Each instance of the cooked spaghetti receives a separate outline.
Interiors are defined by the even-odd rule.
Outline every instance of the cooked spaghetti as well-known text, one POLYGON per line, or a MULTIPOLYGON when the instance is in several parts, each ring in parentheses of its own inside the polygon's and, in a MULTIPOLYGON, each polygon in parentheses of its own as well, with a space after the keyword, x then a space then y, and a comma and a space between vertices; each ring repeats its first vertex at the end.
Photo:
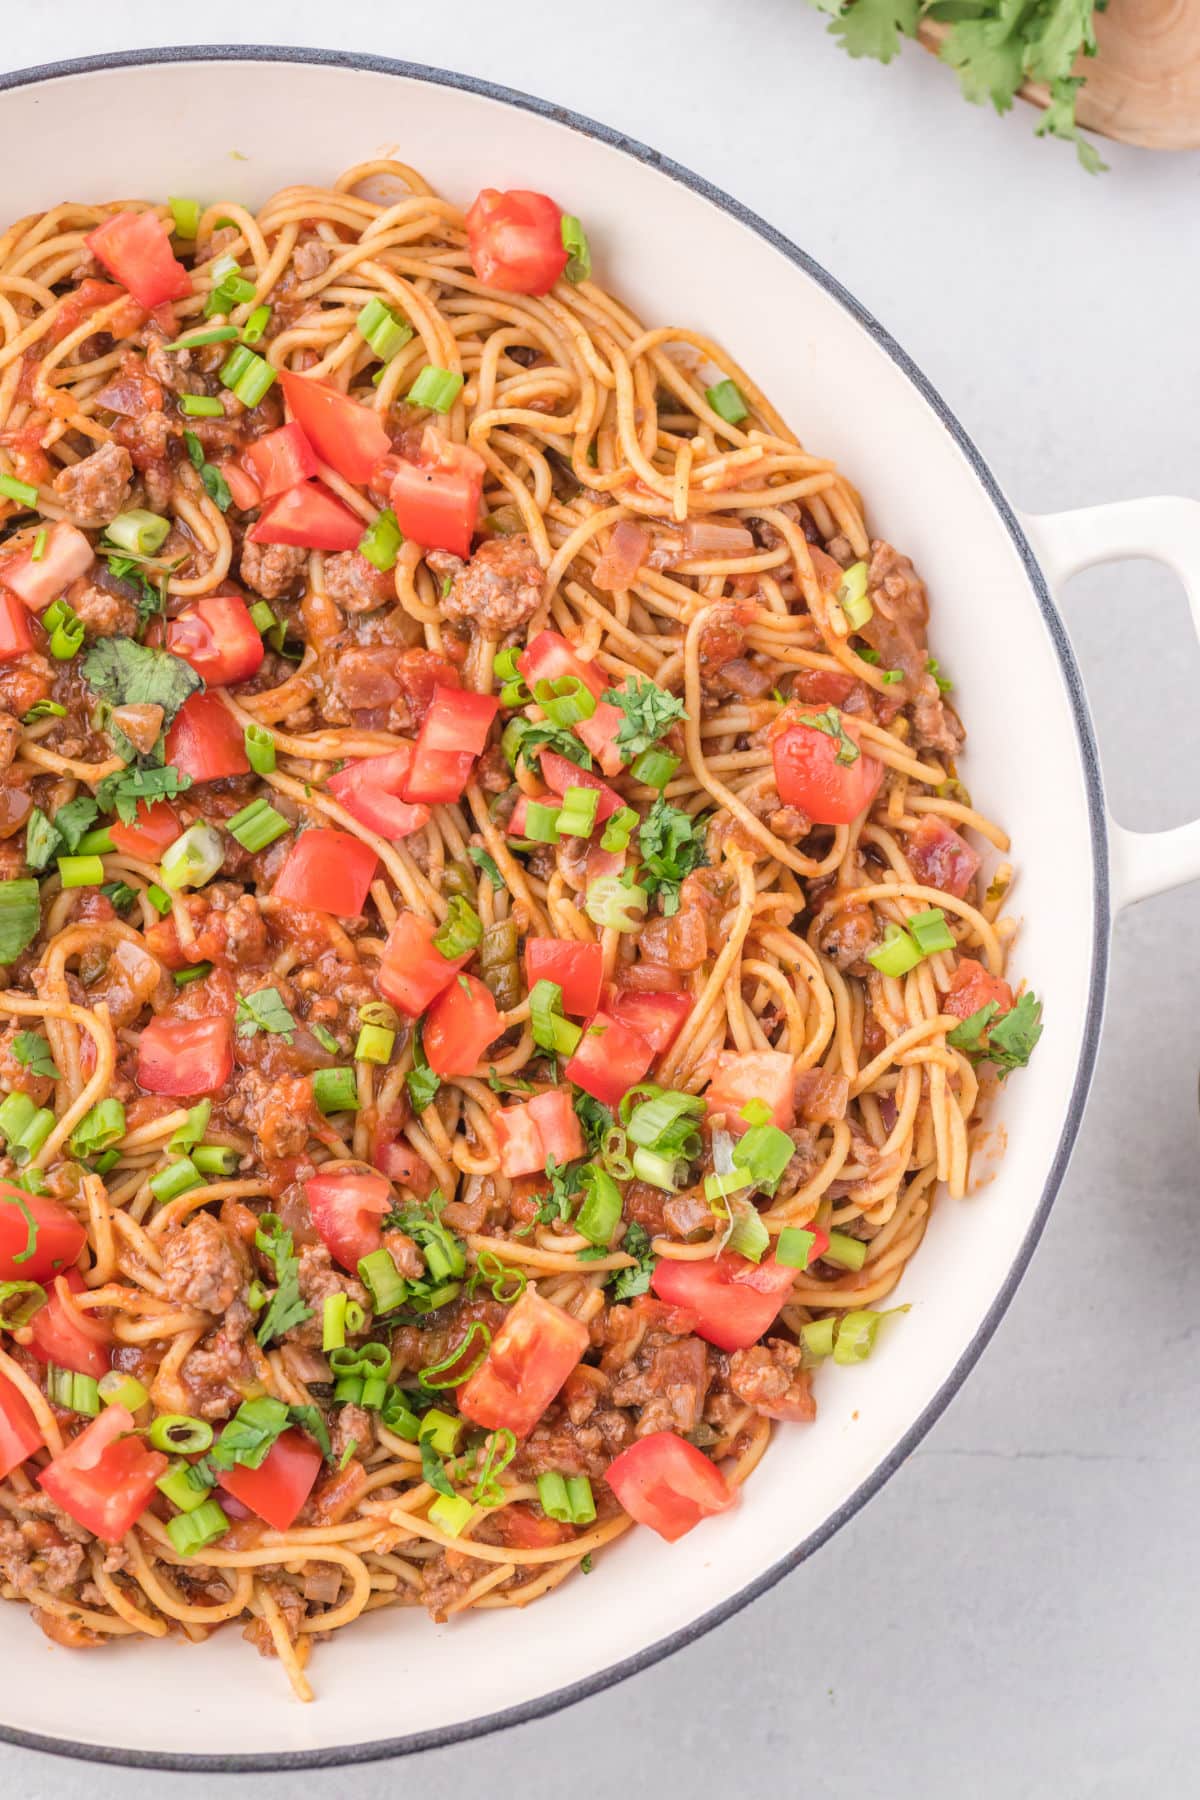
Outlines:
POLYGON ((436 1619, 542 1597, 637 1520, 671 1539, 732 1504, 778 1421, 811 1421, 813 1371, 866 1357, 941 1186, 963 1195, 981 1084, 1025 1062, 1039 1032, 1037 1001, 1005 982, 1009 886, 1006 834, 974 809, 954 770, 963 732, 926 639, 927 595, 908 558, 869 536, 859 495, 830 462, 805 450, 745 370, 694 331, 645 327, 593 279, 583 225, 540 194, 483 192, 466 215, 399 162, 353 167, 332 189, 288 188, 255 215, 235 202, 55 206, 0 237, 0 757, 0 1020, 0 1583, 57 1643, 83 1647, 239 1622, 305 1699, 312 1641, 380 1606, 426 1606, 436 1619))

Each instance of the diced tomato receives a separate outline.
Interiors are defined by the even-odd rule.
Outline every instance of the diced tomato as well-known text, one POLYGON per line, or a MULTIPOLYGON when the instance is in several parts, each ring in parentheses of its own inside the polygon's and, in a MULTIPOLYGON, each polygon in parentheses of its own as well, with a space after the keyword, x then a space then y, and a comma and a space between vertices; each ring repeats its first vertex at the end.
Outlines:
POLYGON ((673 1543, 706 1518, 721 1513, 735 1504, 736 1496, 715 1464, 694 1446, 672 1431, 660 1431, 636 1440, 610 1464, 605 1479, 623 1508, 637 1523, 648 1525, 667 1541, 673 1543))
POLYGON ((86 1230, 66 1207, 48 1196, 31 1194, 6 1181, 0 1181, 0 1280, 27 1280, 42 1283, 61 1269, 75 1263, 86 1241, 86 1230))
POLYGON ((389 1118, 377 1123, 371 1139, 370 1156, 371 1163, 383 1172, 390 1180, 424 1198, 432 1192, 436 1184, 434 1173, 428 1164, 398 1132, 396 1123, 389 1118))
POLYGON ((477 278, 489 288, 537 296, 549 292, 565 269, 569 255, 562 242, 562 210, 551 198, 535 191, 483 189, 476 198, 466 216, 470 260, 477 278))
POLYGON ((738 1137, 750 1127, 739 1114, 751 1100, 761 1100, 771 1109, 771 1123, 786 1131, 794 1122, 794 1059, 783 1051, 726 1051, 718 1057, 715 1071, 705 1095, 709 1114, 724 1113, 726 1130, 738 1137))
POLYGON ((662 1055, 673 1043, 694 1005, 693 995, 680 992, 640 992, 610 989, 604 1001, 604 1007, 610 1016, 631 1027, 647 1041, 656 1057, 662 1055))
POLYGON ((133 822, 127 823, 117 820, 108 828, 115 848, 124 854, 147 861, 157 862, 165 850, 180 836, 182 827, 174 809, 167 800, 139 801, 133 822))
POLYGON ((306 1182, 305 1191, 314 1227, 333 1256, 351 1273, 356 1273, 359 1260, 379 1248, 381 1240, 381 1219, 389 1210, 391 1203, 389 1182, 381 1175, 339 1170, 328 1173, 319 1172, 306 1182))
POLYGON ((747 1348, 756 1343, 773 1322, 792 1287, 796 1270, 777 1263, 773 1256, 758 1264, 728 1251, 716 1257, 694 1262, 660 1257, 651 1276, 651 1289, 662 1301, 685 1308, 696 1317, 695 1331, 708 1341, 727 1351, 747 1348))
POLYGON ((354 485, 365 486, 382 457, 390 450, 390 442, 380 414, 372 407, 364 406, 336 388, 298 373, 281 370, 279 378, 290 411, 316 455, 354 485))
POLYGON ((937 814, 927 812, 907 840, 906 853, 916 879, 924 885, 935 887, 957 898, 964 898, 980 865, 981 857, 962 836, 937 814))
POLYGON ((400 751, 355 760, 329 778, 327 788, 352 816, 382 836, 394 841, 401 839, 422 828, 429 822, 430 814, 428 806, 408 803, 400 797, 411 773, 413 746, 405 745, 400 751))
POLYGON ((792 679, 792 694, 807 706, 826 706, 831 704, 837 707, 844 705, 856 685, 855 677, 826 669, 798 669, 792 679))
POLYGON ((417 745, 418 755, 422 750, 440 753, 480 755, 486 745, 489 731, 499 709, 499 698, 466 689, 439 685, 435 687, 431 704, 423 723, 417 745))
POLYGON ((228 1492, 277 1531, 286 1531, 292 1525, 316 1483, 322 1464, 322 1453, 314 1441, 298 1429, 288 1429, 277 1439, 258 1468, 251 1468, 241 1464, 221 1472, 221 1482, 228 1492))
MULTIPOLYGON (((803 723, 804 713, 780 715, 790 721, 771 742, 777 789, 784 805, 794 806, 815 822, 827 824, 851 823, 868 808, 883 779, 883 764, 861 750, 852 764, 837 761, 841 740, 828 732, 803 723)), ((858 727, 853 719, 839 714, 845 735, 858 745, 858 727)))
POLYGON ((155 213, 126 211, 110 217, 85 237, 84 242, 89 251, 148 312, 163 302, 186 298, 192 294, 191 276, 171 251, 169 227, 155 213))
POLYGON ((263 497, 256 482, 247 470, 232 458, 227 458, 216 464, 229 487, 234 507, 242 511, 255 509, 261 505, 263 497))
POLYGON ((44 1444, 43 1434, 28 1403, 14 1384, 5 1377, 0 1376, 0 1480, 4 1480, 16 1468, 44 1444))
POLYGON ((30 1320, 33 1353, 42 1361, 98 1378, 108 1371, 111 1362, 108 1330, 93 1313, 87 1315, 102 1336, 94 1336, 82 1329, 58 1292, 58 1282, 62 1281, 73 1292, 84 1292, 85 1284, 77 1269, 70 1268, 47 1288, 47 1301, 30 1320))
POLYGON ((32 636, 27 609, 13 593, 0 589, 0 662, 9 661, 32 648, 32 636))
POLYGON ((470 958, 470 951, 452 959, 445 958, 433 941, 440 927, 410 911, 399 914, 389 934, 380 963, 378 983, 381 994, 410 1017, 415 1018, 424 1013, 470 958))
POLYGON ((283 492, 318 474, 318 460, 301 426, 294 420, 252 441, 243 452, 243 458, 263 498, 268 499, 283 492))
POLYGON ((619 775, 624 765, 624 759, 616 743, 617 734, 625 718, 623 709, 601 700, 590 718, 577 722, 573 729, 578 737, 596 758, 605 774, 611 776, 619 775))
POLYGON ((106 1542, 117 1543, 131 1528, 154 1497, 156 1480, 166 1471, 170 1459, 164 1454, 147 1449, 135 1430, 133 1415, 121 1404, 108 1405, 38 1474, 38 1483, 54 1502, 85 1528, 106 1542))
POLYGON ((166 736, 165 753, 167 762, 200 783, 248 773, 250 766, 245 750, 244 731, 216 694, 202 692, 191 695, 178 713, 166 736))
POLYGON ((64 297, 45 341, 55 345, 75 330, 88 314, 127 296, 127 290, 119 285, 87 277, 70 293, 64 297))
POLYGON ((320 827, 303 831, 293 842, 273 889, 274 897, 298 906, 331 912, 345 919, 361 915, 371 883, 378 869, 378 856, 372 848, 353 835, 335 829, 320 827))
POLYGON ((554 681, 569 676, 579 678, 598 700, 610 687, 608 679, 593 663, 578 656, 564 636, 552 630, 543 630, 534 636, 517 660, 517 666, 531 690, 536 682, 542 680, 554 681))
POLYGON ((491 991, 476 977, 460 974, 444 989, 431 1006, 424 1023, 423 1045, 430 1066, 439 1076, 470 1075, 479 1063, 485 1049, 499 1036, 503 1026, 491 991))
POLYGON ((461 797, 474 767, 475 757, 469 752, 442 752, 422 749, 418 746, 411 773, 404 789, 404 798, 415 804, 439 804, 452 803, 461 797))
POLYGON ((182 1097, 209 1094, 226 1085, 233 1071, 232 1021, 222 1015, 183 1020, 160 1015, 152 1019, 142 1031, 138 1044, 137 1083, 145 1092, 182 1097))
POLYGON ((362 519, 352 511, 321 482, 307 481, 280 494, 266 505, 248 535, 251 542, 303 547, 330 552, 352 550, 357 547, 365 529, 362 519))
POLYGON ((539 754, 542 776, 556 795, 564 795, 569 787, 580 786, 596 790, 600 796, 597 808, 596 824, 603 823, 623 805, 620 796, 594 773, 580 768, 568 759, 555 752, 543 750, 539 754))
POLYGON ((522 1439, 533 1429, 587 1349, 590 1335, 582 1322, 546 1300, 529 1285, 500 1327, 482 1364, 458 1390, 458 1409, 465 1418, 487 1429, 508 1428, 522 1439))
POLYGON ((576 1050, 568 1062, 564 1071, 566 1078, 607 1105, 613 1106, 645 1075, 653 1059, 653 1050, 641 1032, 603 1012, 597 1012, 590 1021, 576 1050))
POLYGON ((479 512, 486 469, 483 459, 468 446, 450 443, 429 427, 423 437, 420 458, 416 461, 399 458, 390 459, 390 506, 405 537, 427 549, 441 548, 468 558, 479 512))
POLYGON ((82 531, 65 521, 48 526, 42 554, 35 562, 32 546, 0 562, 0 582, 17 594, 32 611, 40 613, 50 601, 61 595, 70 582, 87 573, 95 560, 92 546, 82 531))
POLYGON ((1013 989, 1006 981, 989 973, 981 963, 971 957, 963 957, 956 968, 948 991, 942 998, 942 1010, 965 1021, 994 1000, 999 1010, 995 1018, 1010 1010, 1014 1003, 1013 989))
POLYGON ((263 639, 251 618, 245 602, 239 595, 223 594, 200 599, 168 623, 166 630, 166 649, 186 662, 205 680, 208 687, 230 685, 249 678, 259 669, 265 654, 263 639))
POLYGON ((570 1524, 534 1514, 529 1506, 519 1503, 506 1506, 495 1516, 501 1542, 510 1547, 526 1549, 539 1549, 570 1541, 576 1535, 570 1524))
POLYGON ((549 938, 529 937, 525 941, 524 958, 528 986, 532 989, 536 982, 543 979, 558 984, 562 991, 562 1005, 565 1013, 583 1018, 590 1016, 598 1008, 603 977, 603 949, 599 943, 578 942, 549 938))
POLYGON ((585 1144, 579 1120, 568 1093, 560 1088, 537 1095, 524 1104, 499 1109, 493 1118, 500 1150, 502 1171, 506 1176, 513 1177, 545 1171, 551 1155, 559 1167, 585 1154, 585 1144))

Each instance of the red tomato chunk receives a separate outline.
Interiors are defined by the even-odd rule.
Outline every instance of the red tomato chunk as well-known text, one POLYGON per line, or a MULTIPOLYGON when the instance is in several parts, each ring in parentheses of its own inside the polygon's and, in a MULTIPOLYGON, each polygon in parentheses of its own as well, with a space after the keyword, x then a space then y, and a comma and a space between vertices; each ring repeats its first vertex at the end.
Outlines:
POLYGON ((487 1429, 509 1428, 520 1438, 528 1435, 581 1359, 589 1344, 588 1330, 579 1320, 542 1298, 532 1286, 527 1288, 494 1338, 485 1360, 458 1391, 458 1408, 463 1416, 487 1429))
POLYGON ((719 1470, 701 1451, 673 1432, 661 1431, 639 1439, 615 1459, 607 1471, 606 1480, 622 1507, 638 1523, 648 1525, 667 1541, 673 1543, 706 1518, 721 1513, 735 1504, 736 1496, 719 1470))

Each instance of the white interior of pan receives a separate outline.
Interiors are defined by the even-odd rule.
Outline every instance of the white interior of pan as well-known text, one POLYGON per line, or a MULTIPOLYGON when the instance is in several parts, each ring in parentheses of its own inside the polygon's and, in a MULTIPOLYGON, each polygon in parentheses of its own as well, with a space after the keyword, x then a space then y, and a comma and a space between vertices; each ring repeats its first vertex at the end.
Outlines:
POLYGON ((655 169, 565 126, 489 98, 404 78, 334 66, 197 62, 73 75, 0 94, 0 162, 8 171, 5 210, 12 217, 60 200, 183 194, 258 203, 281 185, 329 182, 344 167, 392 150, 464 205, 482 185, 546 188, 587 223, 597 276, 653 323, 676 321, 721 339, 766 388, 809 446, 839 459, 866 496, 872 527, 910 553, 932 589, 932 647, 952 676, 971 735, 964 776, 979 806, 1012 830, 1020 878, 1015 901, 1023 922, 1015 964, 1046 1000, 1046 1032, 1030 1074, 1009 1083, 995 1112, 1009 1143, 1000 1173, 975 1199, 943 1204, 899 1296, 913 1307, 872 1362, 818 1378, 819 1423, 781 1431, 739 1508, 672 1547, 638 1530, 600 1559, 596 1571, 523 1612, 488 1612, 436 1629, 420 1611, 376 1614, 315 1651, 316 1705, 295 1703, 277 1664, 258 1658, 233 1630, 196 1649, 180 1642, 125 1644, 102 1655, 70 1656, 48 1644, 19 1606, 0 1607, 4 1722, 17 1729, 139 1751, 202 1754, 317 1750, 443 1728, 531 1700, 619 1663, 731 1598, 824 1524, 879 1466, 950 1375, 1002 1286, 1038 1204, 1063 1124, 1081 1045, 1092 945, 1093 872, 1079 746, 1060 668, 1011 539, 959 448, 905 375, 831 296, 749 228, 655 169))

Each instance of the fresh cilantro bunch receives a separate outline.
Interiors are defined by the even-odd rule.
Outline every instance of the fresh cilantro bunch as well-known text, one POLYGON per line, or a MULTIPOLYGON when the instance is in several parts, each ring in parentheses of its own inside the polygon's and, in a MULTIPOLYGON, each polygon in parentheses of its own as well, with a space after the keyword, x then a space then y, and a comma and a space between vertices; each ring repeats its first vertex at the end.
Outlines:
POLYGON ((991 102, 1000 114, 1008 110, 1025 80, 1041 81, 1049 88, 1050 100, 1036 128, 1037 136, 1051 135, 1074 142, 1080 163, 1091 174, 1106 168, 1094 146, 1081 136, 1076 117, 1076 94, 1084 81, 1071 73, 1078 54, 1096 55, 1094 15, 1107 9, 1106 0, 939 0, 809 0, 819 10, 831 16, 830 31, 853 57, 869 56, 888 63, 899 52, 901 36, 914 37, 923 20, 950 26, 938 55, 957 71, 963 95, 973 103, 991 102))

